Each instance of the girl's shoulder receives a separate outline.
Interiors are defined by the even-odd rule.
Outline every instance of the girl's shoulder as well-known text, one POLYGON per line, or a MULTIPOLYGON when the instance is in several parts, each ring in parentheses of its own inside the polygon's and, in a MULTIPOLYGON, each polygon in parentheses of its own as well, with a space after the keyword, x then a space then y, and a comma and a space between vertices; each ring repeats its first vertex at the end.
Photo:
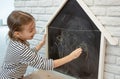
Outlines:
POLYGON ((27 47, 28 47, 28 46, 20 42, 21 41, 10 40, 10 46, 14 48, 16 48, 22 50, 27 47))

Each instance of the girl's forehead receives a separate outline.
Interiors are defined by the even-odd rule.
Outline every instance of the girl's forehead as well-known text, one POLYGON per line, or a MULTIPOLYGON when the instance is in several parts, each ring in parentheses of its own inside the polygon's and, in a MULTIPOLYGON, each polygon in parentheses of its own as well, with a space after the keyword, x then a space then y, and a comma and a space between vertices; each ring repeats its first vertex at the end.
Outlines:
POLYGON ((24 29, 29 30, 35 27, 35 23, 36 22, 32 21, 31 22, 25 25, 24 28, 24 29))

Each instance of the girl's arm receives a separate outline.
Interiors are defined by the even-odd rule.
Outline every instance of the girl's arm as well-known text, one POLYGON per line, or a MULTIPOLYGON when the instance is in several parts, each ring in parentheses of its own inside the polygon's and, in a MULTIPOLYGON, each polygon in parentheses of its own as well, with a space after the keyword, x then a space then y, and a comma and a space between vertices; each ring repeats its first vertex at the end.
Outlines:
POLYGON ((46 39, 46 34, 45 34, 43 39, 35 48, 38 52, 41 48, 41 46, 42 48, 45 43, 46 39))
POLYGON ((77 58, 81 55, 82 51, 82 49, 80 48, 78 48, 75 50, 70 54, 60 59, 55 60, 53 61, 54 65, 54 68, 58 67, 71 61, 77 58))

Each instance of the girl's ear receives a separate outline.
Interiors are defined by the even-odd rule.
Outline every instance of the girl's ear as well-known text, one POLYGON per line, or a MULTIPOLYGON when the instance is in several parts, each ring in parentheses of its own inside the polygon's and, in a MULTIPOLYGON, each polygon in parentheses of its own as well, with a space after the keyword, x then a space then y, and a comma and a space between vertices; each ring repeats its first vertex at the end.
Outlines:
POLYGON ((17 31, 15 31, 14 34, 15 37, 19 38, 20 37, 20 33, 17 31))

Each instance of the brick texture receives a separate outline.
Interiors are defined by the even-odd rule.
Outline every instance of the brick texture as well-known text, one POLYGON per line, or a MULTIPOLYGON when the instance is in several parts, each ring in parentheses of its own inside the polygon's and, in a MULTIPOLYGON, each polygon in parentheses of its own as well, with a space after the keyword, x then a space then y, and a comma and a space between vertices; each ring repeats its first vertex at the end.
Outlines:
MULTIPOLYGON (((15 8, 16 10, 20 10, 25 11, 30 13, 35 17, 36 23, 37 33, 34 38, 34 39, 29 42, 31 42, 31 46, 35 46, 41 39, 43 36, 44 32, 42 33, 41 33, 43 28, 45 28, 46 24, 58 7, 64 0, 15 0, 15 4, 14 2, 15 8)), ((119 38, 119 42, 120 40, 120 0, 83 0, 88 6, 92 12, 97 18, 104 26, 113 37, 115 37, 119 38)), ((105 57, 105 62, 104 75, 104 79, 120 79, 120 42, 119 44, 119 45, 113 46, 107 43, 107 45, 105 57)), ((40 52, 45 52, 45 48, 43 47, 41 51, 40 49, 40 52)), ((42 55, 45 55, 45 53, 42 53, 42 55)))

